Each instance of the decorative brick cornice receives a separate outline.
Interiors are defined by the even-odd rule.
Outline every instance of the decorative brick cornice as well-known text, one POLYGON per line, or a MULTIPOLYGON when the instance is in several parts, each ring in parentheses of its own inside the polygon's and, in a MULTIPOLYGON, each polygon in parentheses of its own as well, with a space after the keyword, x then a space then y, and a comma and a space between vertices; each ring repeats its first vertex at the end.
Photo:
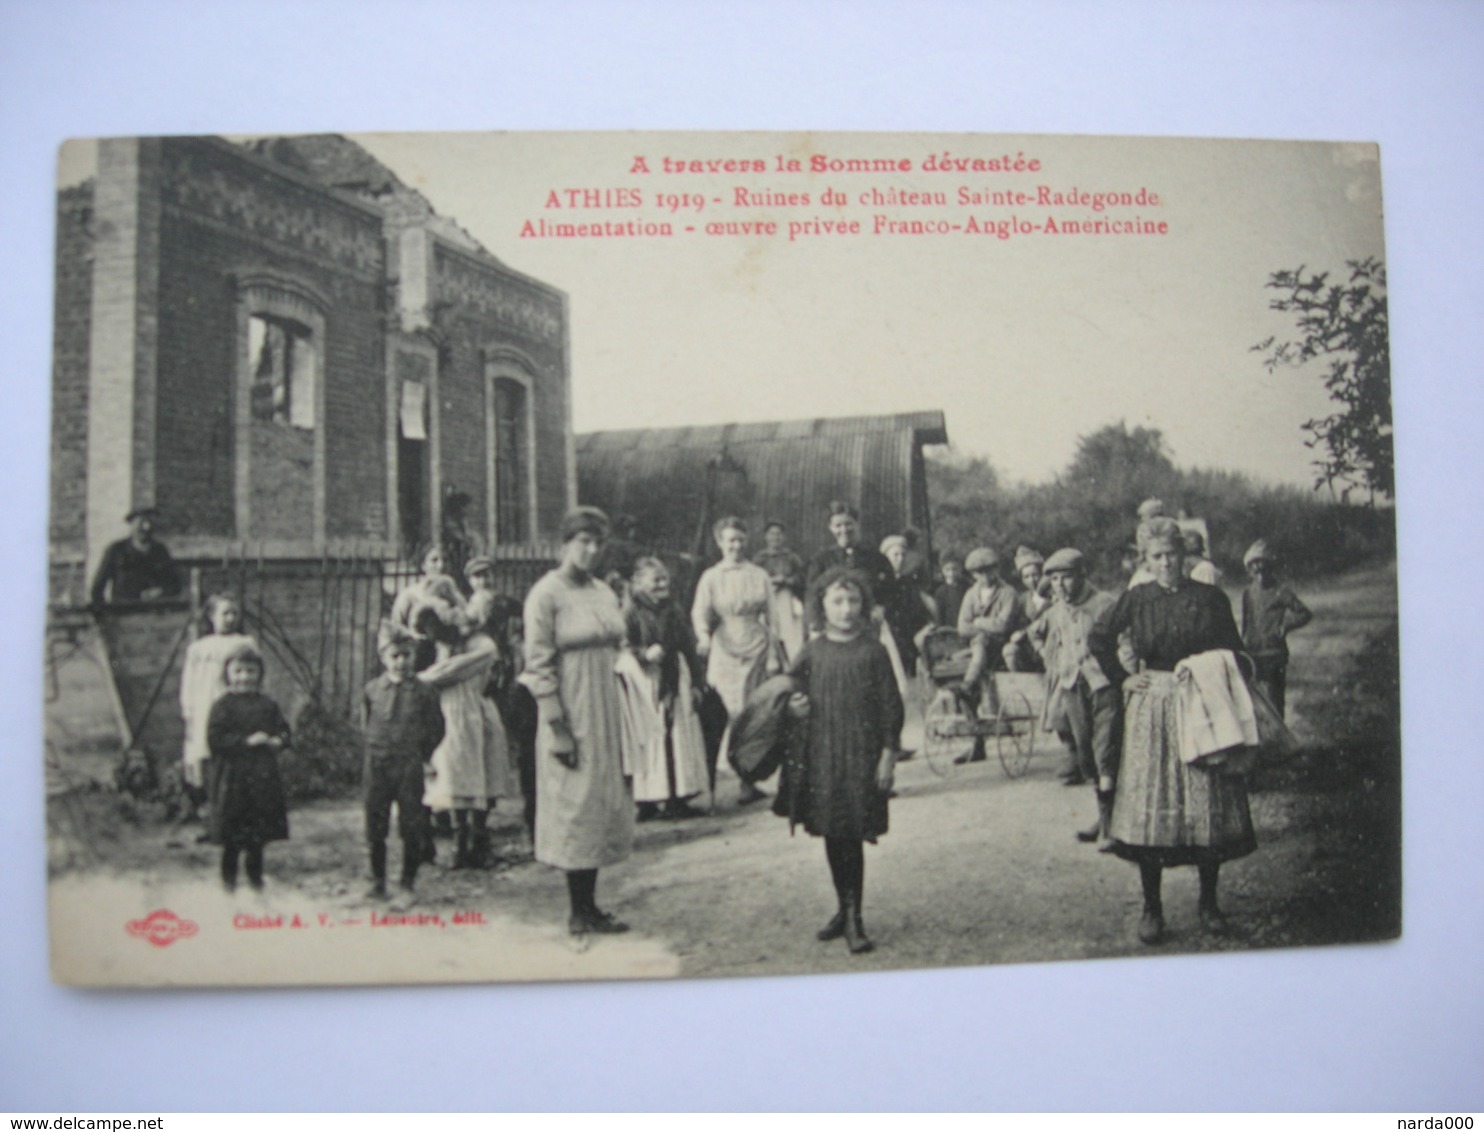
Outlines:
POLYGON ((262 163, 226 152, 224 147, 182 142, 166 145, 162 205, 241 233, 336 263, 358 273, 382 275, 385 261, 379 219, 319 188, 301 184, 263 167, 262 163))
POLYGON ((458 305, 480 312, 521 333, 559 348, 563 341, 562 307, 559 299, 515 277, 502 274, 496 266, 485 264, 438 243, 435 253, 435 293, 437 306, 458 305))

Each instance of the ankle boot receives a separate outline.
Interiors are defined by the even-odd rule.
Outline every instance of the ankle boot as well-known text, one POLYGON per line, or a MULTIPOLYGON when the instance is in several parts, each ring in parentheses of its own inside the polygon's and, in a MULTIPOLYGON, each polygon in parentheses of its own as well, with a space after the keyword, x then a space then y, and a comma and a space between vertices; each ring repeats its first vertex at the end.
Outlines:
POLYGON ((1158 905, 1152 905, 1146 902, 1137 930, 1137 935, 1140 942, 1146 945, 1152 945, 1162 941, 1164 934, 1164 923, 1162 913, 1162 908, 1158 905))
POLYGON ((1227 933, 1229 927, 1227 919, 1214 901, 1203 901, 1198 904, 1198 919, 1203 930, 1209 934, 1216 935, 1222 935, 1227 933))
POLYGON ((866 935, 861 914, 861 893, 851 893, 848 897, 843 933, 850 953, 855 954, 867 953, 874 949, 874 944, 866 935))
POLYGON ((1099 842, 1105 834, 1104 809, 1101 791, 1097 796, 1098 816, 1090 826, 1076 831, 1075 836, 1077 841, 1085 844, 1099 842))
POLYGON ((1110 853, 1117 844, 1111 835, 1111 820, 1115 796, 1113 791, 1098 791, 1097 795, 1098 815, 1098 834, 1096 846, 1096 850, 1101 853, 1110 853))
POLYGON ((816 933, 816 938, 822 942, 829 942, 840 938, 845 935, 847 921, 849 917, 849 905, 848 898, 842 894, 839 898, 839 907, 836 913, 828 923, 816 933))

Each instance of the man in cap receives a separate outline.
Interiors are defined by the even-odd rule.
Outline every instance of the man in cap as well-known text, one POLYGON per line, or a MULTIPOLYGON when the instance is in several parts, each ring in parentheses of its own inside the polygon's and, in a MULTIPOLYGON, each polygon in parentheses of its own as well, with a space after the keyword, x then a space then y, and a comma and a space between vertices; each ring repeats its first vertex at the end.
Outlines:
MULTIPOLYGON (((971 696, 978 695, 981 716, 990 717, 998 714, 998 703, 993 680, 989 676, 993 664, 998 661, 1011 634, 1022 627, 1023 610, 1017 600, 1016 592, 999 576, 999 557, 992 548, 982 546, 970 551, 964 566, 974 580, 960 607, 957 631, 971 640, 970 661, 963 680, 963 687, 971 696)), ((972 752, 962 757, 962 761, 981 761, 986 757, 982 741, 977 739, 972 752)))
MULTIPOLYGON (((1033 548, 1023 545, 1017 548, 1014 558, 1014 568, 1023 588, 1015 597, 1021 611, 1018 619, 1024 627, 1032 624, 1051 604, 1050 591, 1043 583, 1044 557, 1033 548)), ((1011 634, 1003 650, 1005 665, 1010 671, 1042 671, 1041 658, 1025 638, 1025 628, 1020 628, 1011 634)))
POLYGON ((182 586, 173 558, 165 545, 154 538, 154 526, 159 514, 157 508, 146 506, 131 510, 124 518, 131 526, 131 534, 108 547, 95 575, 91 590, 91 603, 96 606, 112 603, 154 600, 179 596, 182 586))
POLYGON ((1096 841, 1101 852, 1111 848, 1108 830, 1118 767, 1120 695, 1088 648, 1088 635, 1095 622, 1117 602, 1113 595, 1096 590, 1087 581, 1083 554, 1072 547, 1057 550, 1046 563, 1046 575, 1053 592, 1053 603, 1029 629, 1028 637, 1044 658, 1047 682, 1046 724, 1049 730, 1056 722, 1064 721, 1063 739, 1072 754, 1072 771, 1063 778, 1068 786, 1093 781, 1096 791, 1098 819, 1090 829, 1077 832, 1080 841, 1096 841))
POLYGON ((1287 634, 1308 624, 1314 616, 1287 585, 1279 583, 1275 559, 1265 540, 1259 539, 1250 546, 1244 555, 1244 565, 1250 580, 1242 595, 1241 632, 1245 648, 1254 661, 1256 683, 1282 717, 1285 711, 1286 671, 1289 655, 1286 639, 1287 634))

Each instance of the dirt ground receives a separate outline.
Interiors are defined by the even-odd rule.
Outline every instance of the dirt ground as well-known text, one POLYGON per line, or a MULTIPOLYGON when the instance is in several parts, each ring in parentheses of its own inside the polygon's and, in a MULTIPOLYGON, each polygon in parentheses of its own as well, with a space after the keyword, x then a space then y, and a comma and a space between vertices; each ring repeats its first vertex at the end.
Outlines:
MULTIPOLYGON (((1141 901, 1134 867, 1076 842, 1072 832, 1094 816, 1092 789, 1064 787, 1056 776, 1063 758, 1053 737, 1042 738, 1023 778, 1008 778, 996 760, 942 771, 920 756, 900 766, 889 834, 867 852, 865 921, 878 950, 862 957, 812 938, 834 909, 822 844, 769 813, 765 803, 738 809, 735 779, 722 774, 717 812, 711 817, 641 825, 633 858, 602 873, 598 900, 633 925, 631 936, 593 941, 591 950, 641 948, 650 973, 726 975, 883 969, 1320 944, 1390 937, 1399 930, 1398 788, 1395 780, 1348 771, 1305 725, 1305 706, 1336 693, 1345 659, 1395 612, 1394 566, 1363 570, 1301 592, 1317 614, 1313 625, 1293 638, 1291 719, 1311 749, 1260 779, 1251 798, 1260 851, 1222 870, 1222 900, 1233 930, 1223 938, 1204 935, 1196 924, 1194 871, 1170 870, 1164 882, 1168 940, 1151 949, 1133 937, 1141 901)), ((147 876, 152 888, 191 893, 214 887, 215 850, 195 843, 195 826, 177 830, 149 821, 116 820, 128 806, 110 792, 54 794, 49 809, 53 882, 83 902, 128 878, 147 876)), ((501 863, 488 872, 427 868, 419 881, 419 912, 477 911, 497 935, 584 952, 564 937, 565 895, 561 874, 532 862, 516 804, 505 803, 493 819, 501 863)), ((346 801, 300 807, 291 813, 292 840, 269 846, 266 909, 295 902, 354 918, 369 914, 358 807, 346 801)), ((920 704, 903 740, 921 746, 920 704)))

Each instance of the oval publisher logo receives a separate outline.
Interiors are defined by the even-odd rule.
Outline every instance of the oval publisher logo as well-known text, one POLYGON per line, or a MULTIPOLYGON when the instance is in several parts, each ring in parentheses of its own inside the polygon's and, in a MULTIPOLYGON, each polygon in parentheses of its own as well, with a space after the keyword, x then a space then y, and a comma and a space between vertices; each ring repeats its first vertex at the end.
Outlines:
POLYGON ((127 934, 144 939, 155 947, 166 948, 177 941, 196 935, 200 929, 197 923, 191 920, 182 918, 167 909, 157 909, 144 918, 129 921, 126 926, 127 934))

